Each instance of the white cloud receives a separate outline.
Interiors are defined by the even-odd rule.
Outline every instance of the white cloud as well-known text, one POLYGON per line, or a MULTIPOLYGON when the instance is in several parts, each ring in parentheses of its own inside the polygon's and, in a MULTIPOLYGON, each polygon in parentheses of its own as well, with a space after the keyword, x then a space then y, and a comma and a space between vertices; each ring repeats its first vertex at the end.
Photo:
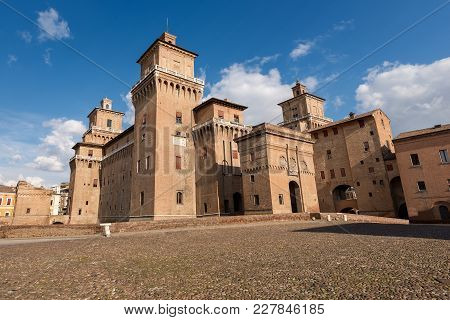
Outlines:
POLYGON ((391 119, 393 128, 396 133, 432 126, 443 122, 448 123, 450 119, 450 82, 448 78, 450 71, 450 57, 428 64, 416 65, 385 62, 380 66, 369 69, 368 73, 356 90, 357 107, 359 111, 365 111, 379 107, 383 109, 391 119))
POLYGON ((336 96, 332 102, 333 106, 337 108, 340 107, 344 104, 344 102, 341 97, 342 96, 336 96))
POLYGON ((216 83, 211 85, 210 91, 206 99, 211 97, 226 98, 236 103, 248 106, 249 108, 245 113, 246 119, 245 123, 254 124, 262 122, 267 122, 275 118, 276 122, 280 122, 281 109, 277 104, 291 96, 291 86, 287 84, 283 84, 279 71, 275 68, 270 70, 266 73, 262 72, 259 66, 251 66, 241 63, 235 63, 221 71, 221 79, 216 83))
POLYGON ((36 176, 28 176, 24 178, 23 176, 18 179, 20 180, 24 180, 36 187, 40 187, 43 186, 44 182, 44 179, 40 177, 36 176))
POLYGON ((25 177, 21 174, 16 178, 18 179, 5 179, 3 175, 0 174, 0 185, 13 186, 17 186, 17 182, 20 180, 24 180, 36 187, 40 187, 43 186, 44 180, 43 178, 36 176, 29 176, 25 177))
POLYGON ((51 48, 47 48, 44 53, 43 55, 44 63, 50 66, 52 66, 51 57, 51 50, 52 50, 51 48))
POLYGON ((18 59, 15 55, 11 54, 8 55, 7 63, 8 65, 12 65, 14 63, 18 61, 18 59))
POLYGON ((31 164, 28 165, 31 167, 40 170, 49 171, 60 172, 64 171, 64 164, 57 158, 59 157, 52 155, 54 156, 39 156, 35 158, 31 164))
POLYGON ((11 156, 11 160, 15 161, 19 161, 22 160, 22 156, 19 154, 15 154, 11 156))
POLYGON ((31 36, 30 32, 26 31, 18 31, 18 34, 26 43, 30 43, 32 40, 32 34, 31 36))
POLYGON ((71 37, 70 36, 70 30, 67 22, 60 17, 58 12, 52 8, 47 9, 49 10, 38 12, 37 23, 40 29, 39 39, 43 41, 46 40, 59 40, 71 37))
POLYGON ((345 30, 353 27, 354 20, 352 19, 348 19, 350 20, 343 20, 333 25, 333 30, 336 31, 343 31, 345 30))
POLYGON ((314 42, 310 41, 306 42, 303 42, 298 44, 290 53, 290 57, 295 60, 296 59, 300 57, 305 56, 310 53, 311 50, 314 44, 314 42))
POLYGON ((135 110, 134 106, 132 102, 132 97, 131 92, 130 92, 125 95, 121 94, 121 99, 126 103, 127 107, 124 118, 124 121, 130 125, 133 125, 135 120, 135 110))
POLYGON ((309 89, 307 90, 311 92, 315 90, 319 82, 317 78, 313 76, 309 76, 306 78, 301 80, 301 82, 309 89))

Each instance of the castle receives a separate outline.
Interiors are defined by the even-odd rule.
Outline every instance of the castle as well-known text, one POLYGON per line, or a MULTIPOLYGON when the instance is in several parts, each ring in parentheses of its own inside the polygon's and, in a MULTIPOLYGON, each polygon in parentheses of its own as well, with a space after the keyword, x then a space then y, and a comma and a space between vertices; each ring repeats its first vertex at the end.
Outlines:
POLYGON ((292 89, 293 97, 279 104, 283 115, 283 122, 277 125, 265 123, 253 126, 245 125, 243 112, 247 107, 230 101, 213 98, 203 101, 204 81, 194 77, 194 65, 197 54, 177 45, 175 36, 165 32, 153 42, 137 61, 140 66, 140 78, 131 91, 135 114, 134 125, 123 131, 122 120, 124 113, 112 110, 112 101, 106 98, 88 115, 89 127, 81 141, 74 146, 75 155, 70 161, 69 213, 71 224, 91 224, 99 222, 128 221, 134 219, 170 219, 229 214, 269 214, 299 212, 348 212, 406 218, 408 215, 394 152, 389 118, 379 109, 360 115, 351 114, 348 118, 334 122, 324 115, 324 99, 309 93, 306 87, 298 81, 292 89))

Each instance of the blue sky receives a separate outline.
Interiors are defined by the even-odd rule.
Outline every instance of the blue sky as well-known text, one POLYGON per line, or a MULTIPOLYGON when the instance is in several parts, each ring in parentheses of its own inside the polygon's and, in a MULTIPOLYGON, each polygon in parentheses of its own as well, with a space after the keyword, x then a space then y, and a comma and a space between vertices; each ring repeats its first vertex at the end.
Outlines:
POLYGON ((288 97, 290 87, 297 78, 307 83, 311 91, 327 99, 326 115, 335 119, 343 118, 351 111, 362 112, 377 107, 383 108, 391 118, 394 133, 449 121, 450 27, 450 5, 446 6, 335 80, 320 88, 354 63, 443 4, 444 0, 414 1, 224 1, 176 1, 152 3, 148 1, 5 1, 12 9, 6 6, 2 0, 0 4, 1 38, 0 55, 0 138, 7 143, 0 147, 0 183, 10 183, 22 177, 34 182, 48 185, 68 179, 67 161, 73 151, 68 146, 79 138, 88 113, 105 95, 113 100, 115 109, 130 113, 126 97, 130 86, 137 81, 139 73, 136 59, 165 29, 169 17, 169 31, 177 36, 177 44, 200 54, 196 62, 196 76, 206 77, 205 96, 214 95, 248 105, 247 118, 249 124, 265 121, 277 123, 282 120, 277 103, 288 97), (49 31, 51 36, 39 29, 37 24, 49 31), (68 48, 61 41, 75 49, 68 48))

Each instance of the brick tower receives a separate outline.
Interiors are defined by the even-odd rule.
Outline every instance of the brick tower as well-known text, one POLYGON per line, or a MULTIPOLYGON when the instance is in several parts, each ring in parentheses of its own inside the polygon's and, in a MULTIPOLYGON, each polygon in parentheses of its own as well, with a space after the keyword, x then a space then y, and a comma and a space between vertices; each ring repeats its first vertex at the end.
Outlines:
POLYGON ((191 133, 193 124, 192 111, 202 98, 204 84, 202 80, 194 78, 194 62, 197 54, 177 46, 175 36, 164 32, 160 38, 156 39, 137 61, 141 68, 139 81, 132 89, 132 99, 135 110, 135 120, 134 135, 135 139, 132 177, 130 218, 144 218, 161 219, 187 217, 194 217, 196 212, 195 197, 195 168, 194 145, 191 133))
POLYGON ((122 132, 122 119, 124 114, 120 112, 112 110, 112 100, 105 98, 101 100, 99 107, 94 108, 88 116, 89 120, 89 127, 82 137, 82 142, 77 143, 73 148, 75 151, 75 155, 70 161, 70 166, 71 172, 70 176, 69 199, 68 210, 71 224, 82 224, 97 223, 98 219, 99 200, 100 190, 100 169, 103 153, 102 146, 122 132))

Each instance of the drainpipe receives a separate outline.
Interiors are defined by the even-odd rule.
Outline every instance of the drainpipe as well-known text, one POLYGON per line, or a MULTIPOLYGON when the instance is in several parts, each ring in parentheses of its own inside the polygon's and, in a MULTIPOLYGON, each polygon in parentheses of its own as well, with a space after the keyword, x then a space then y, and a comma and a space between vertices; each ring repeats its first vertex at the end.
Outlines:
POLYGON ((299 183, 299 190, 301 202, 302 212, 306 212, 305 210, 305 206, 303 194, 301 179, 300 174, 300 169, 298 155, 298 146, 296 146, 296 157, 298 173, 299 183))

